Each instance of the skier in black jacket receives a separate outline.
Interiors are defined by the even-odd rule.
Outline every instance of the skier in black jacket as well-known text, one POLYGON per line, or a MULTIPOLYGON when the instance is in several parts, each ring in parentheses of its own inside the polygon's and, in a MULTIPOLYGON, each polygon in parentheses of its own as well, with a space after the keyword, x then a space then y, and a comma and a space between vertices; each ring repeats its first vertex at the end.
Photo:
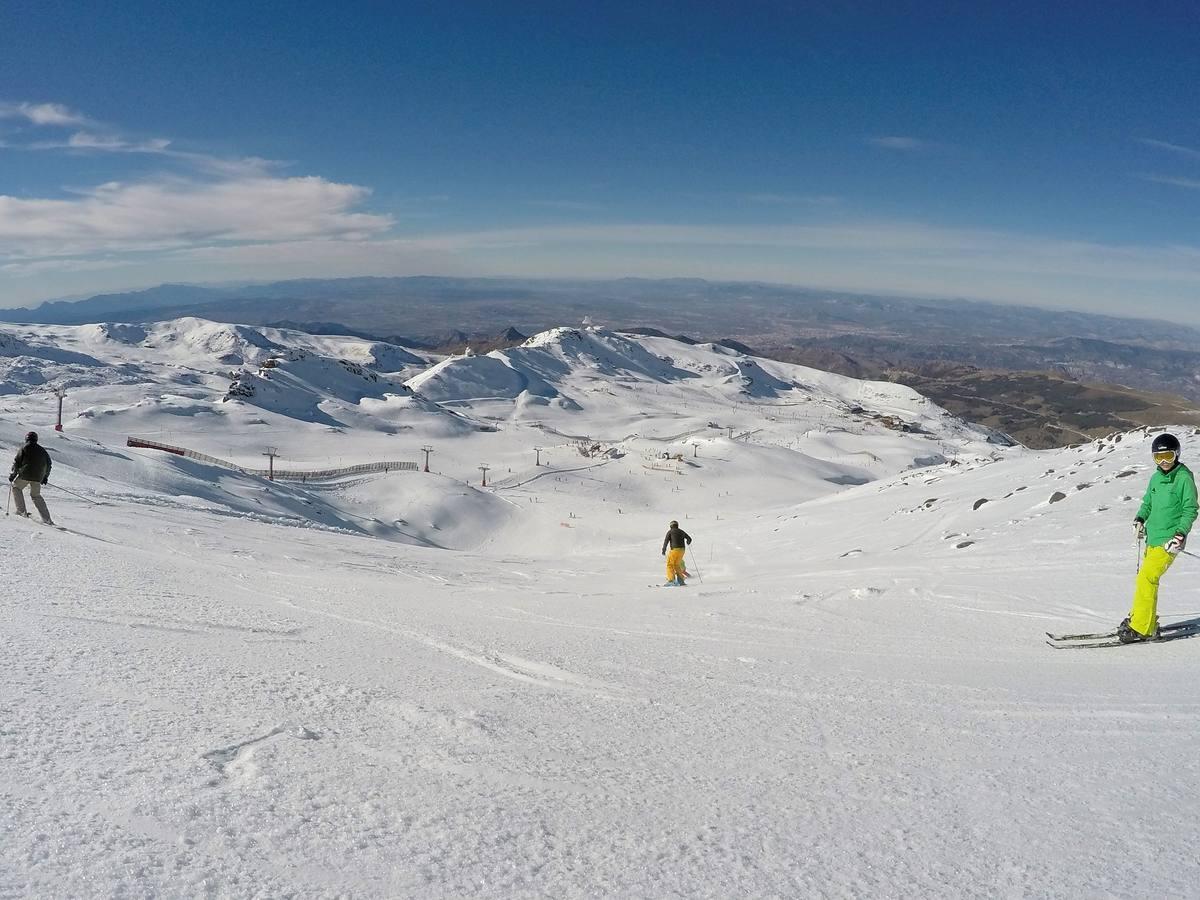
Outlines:
POLYGON ((13 499, 17 514, 28 517, 24 496, 25 487, 29 488, 33 503, 45 524, 53 524, 51 517, 45 502, 41 495, 41 487, 47 483, 52 468, 52 464, 49 454, 38 442, 38 434, 32 431, 26 434, 26 442, 17 453, 14 459, 9 479, 13 499))
POLYGON ((684 564, 685 546, 690 544, 692 540, 690 536, 680 528, 677 521, 671 521, 662 546, 662 553, 667 556, 666 564, 667 582, 679 586, 683 586, 685 577, 689 577, 684 564), (671 549, 668 555, 668 544, 671 549))

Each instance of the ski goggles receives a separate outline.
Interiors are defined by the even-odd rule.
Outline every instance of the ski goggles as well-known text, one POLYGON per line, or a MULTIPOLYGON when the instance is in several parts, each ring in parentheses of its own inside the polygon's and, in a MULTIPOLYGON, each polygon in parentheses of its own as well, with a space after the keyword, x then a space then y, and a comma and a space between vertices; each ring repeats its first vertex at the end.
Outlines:
POLYGON ((1176 459, 1177 455, 1176 451, 1169 450, 1152 453, 1155 463, 1165 463, 1172 462, 1176 459))

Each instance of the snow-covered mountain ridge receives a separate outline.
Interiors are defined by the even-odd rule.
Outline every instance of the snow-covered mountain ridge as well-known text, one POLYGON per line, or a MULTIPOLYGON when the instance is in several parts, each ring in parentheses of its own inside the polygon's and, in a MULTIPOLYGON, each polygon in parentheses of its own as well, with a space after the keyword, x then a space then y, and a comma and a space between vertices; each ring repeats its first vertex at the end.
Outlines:
MULTIPOLYGON (((559 328, 534 336, 516 349, 438 359, 359 339, 182 319, 162 323, 14 327, 9 351, 0 360, 11 393, 5 413, 44 428, 48 387, 68 390, 66 434, 120 447, 128 436, 160 441, 260 469, 263 453, 274 446, 284 468, 333 468, 384 459, 424 461, 422 448, 430 445, 445 492, 456 495, 489 465, 493 489, 513 487, 548 476, 541 453, 549 465, 595 468, 591 478, 602 504, 654 470, 678 477, 693 470, 685 514, 711 506, 719 489, 699 473, 742 466, 762 472, 751 495, 787 505, 956 455, 968 458, 992 456, 994 435, 957 420, 906 387, 862 382, 792 365, 755 359, 723 347, 617 334, 594 328, 559 328)), ((388 535, 387 524, 409 518, 396 508, 408 487, 388 480, 370 488, 388 507, 371 516, 370 533, 388 535)), ((662 485, 647 486, 618 506, 647 511, 661 503, 662 485)), ((443 545, 427 526, 405 534, 443 545)), ((582 496, 570 513, 582 515, 598 498, 582 496)), ((478 540, 509 541, 511 537, 478 534, 478 540)))

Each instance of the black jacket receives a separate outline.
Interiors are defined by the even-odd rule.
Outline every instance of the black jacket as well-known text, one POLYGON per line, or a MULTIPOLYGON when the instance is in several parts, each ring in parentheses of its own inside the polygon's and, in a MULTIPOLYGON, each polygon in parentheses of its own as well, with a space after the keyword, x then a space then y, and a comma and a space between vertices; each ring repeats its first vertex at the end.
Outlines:
POLYGON ((662 553, 666 551, 668 544, 674 549, 681 549, 685 547, 685 541, 689 546, 692 541, 691 537, 679 527, 669 528, 664 539, 662 547, 662 553))
POLYGON ((45 482, 50 475, 52 463, 48 452, 36 442, 26 442, 18 452, 13 460, 12 473, 16 478, 31 482, 45 482))

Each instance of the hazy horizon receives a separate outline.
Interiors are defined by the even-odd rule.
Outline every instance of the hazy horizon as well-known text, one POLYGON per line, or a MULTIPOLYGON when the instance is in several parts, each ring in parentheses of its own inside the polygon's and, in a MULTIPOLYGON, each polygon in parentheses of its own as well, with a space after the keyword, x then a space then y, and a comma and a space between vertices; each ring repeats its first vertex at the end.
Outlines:
POLYGON ((721 4, 674 3, 538 9, 478 8, 471 15, 409 3, 347 11, 332 22, 318 3, 300 2, 286 8, 186 2, 168 10, 149 4, 79 10, 68 19, 36 6, 9 22, 0 43, 0 304, 10 307, 158 284, 414 275, 537 278, 697 277, 910 297, 957 298, 1110 314, 1188 318, 1200 284, 1200 242, 1194 212, 1200 181, 1200 127, 1193 114, 1200 75, 1189 6, 1142 11, 977 6, 966 12, 900 11, 885 3, 816 10, 764 4, 752 15, 721 4))

